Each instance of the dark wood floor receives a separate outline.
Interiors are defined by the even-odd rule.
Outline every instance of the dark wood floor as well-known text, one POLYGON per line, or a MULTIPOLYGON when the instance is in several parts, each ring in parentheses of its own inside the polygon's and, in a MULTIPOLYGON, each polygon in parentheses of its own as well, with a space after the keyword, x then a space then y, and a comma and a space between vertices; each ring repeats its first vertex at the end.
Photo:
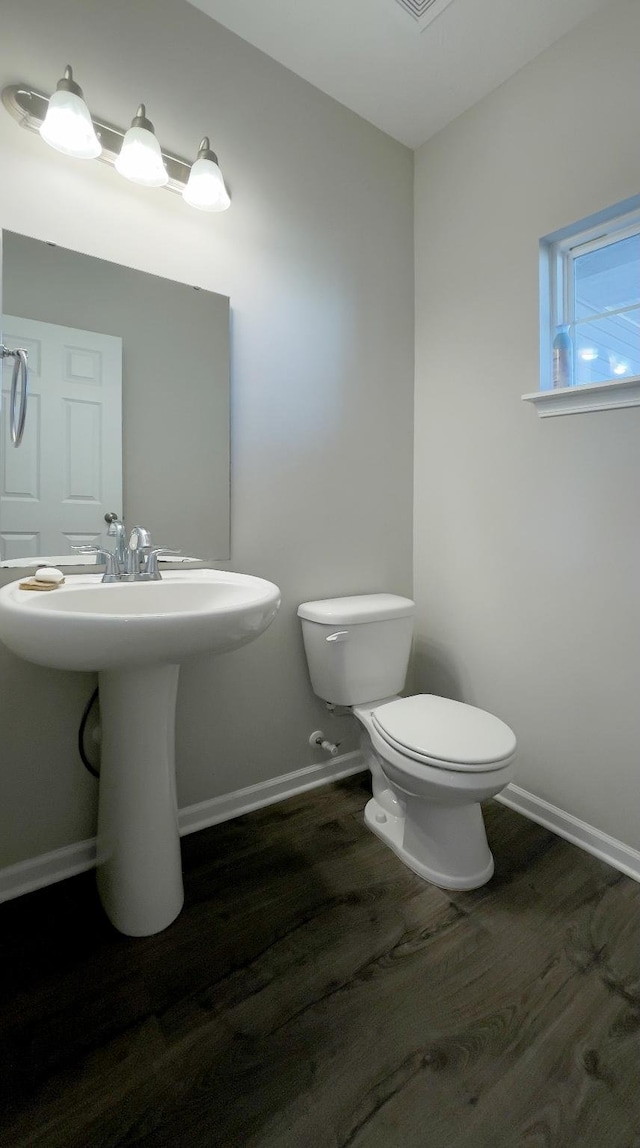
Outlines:
POLYGON ((445 893, 415 878, 361 823, 367 781, 360 777, 194 835, 183 840, 187 904, 177 923, 156 937, 133 941, 116 934, 101 913, 90 873, 0 907, 2 1100, 1 1145, 49 1148, 213 1148, 516 1148, 629 1148, 640 1145, 640 1010, 638 930, 640 886, 494 802, 485 807, 489 834, 496 859, 496 878, 483 890, 461 894, 445 893))

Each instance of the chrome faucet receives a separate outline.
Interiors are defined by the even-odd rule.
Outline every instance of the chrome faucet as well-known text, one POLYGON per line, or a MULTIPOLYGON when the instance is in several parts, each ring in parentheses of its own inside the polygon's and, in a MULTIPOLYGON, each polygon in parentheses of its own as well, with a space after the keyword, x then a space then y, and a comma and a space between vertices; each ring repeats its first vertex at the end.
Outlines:
POLYGON ((181 551, 162 547, 152 548, 150 534, 143 526, 134 526, 129 539, 126 569, 124 580, 145 581, 153 581, 162 580, 158 564, 158 556, 163 555, 177 555, 181 551))
POLYGON ((127 549, 126 533, 124 523, 118 520, 118 515, 114 512, 110 512, 104 515, 104 521, 108 524, 107 535, 116 539, 114 551, 119 570, 124 571, 126 563, 127 549))
POLYGON ((105 564, 106 568, 102 579, 103 583, 162 580, 158 564, 158 557, 164 554, 168 555, 179 554, 180 550, 174 550, 163 547, 152 548, 150 532, 141 526, 134 526, 127 543, 124 523, 118 521, 116 515, 109 514, 104 517, 109 524, 108 534, 116 538, 115 551, 110 551, 98 546, 83 546, 71 547, 75 553, 96 554, 96 563, 105 564))
POLYGON ((147 572, 148 557, 151 552, 151 537, 148 531, 142 526, 134 526, 131 532, 128 543, 125 567, 125 576, 130 579, 138 579, 143 577, 147 572))

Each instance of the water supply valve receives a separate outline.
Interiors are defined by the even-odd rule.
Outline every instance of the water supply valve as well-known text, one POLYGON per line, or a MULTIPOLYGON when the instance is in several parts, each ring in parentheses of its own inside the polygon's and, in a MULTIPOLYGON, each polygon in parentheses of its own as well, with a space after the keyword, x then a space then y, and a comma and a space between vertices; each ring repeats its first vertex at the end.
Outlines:
POLYGON ((317 746, 332 756, 337 756, 339 748, 339 743, 335 744, 327 740, 322 730, 317 730, 312 732, 308 740, 311 746, 317 746))

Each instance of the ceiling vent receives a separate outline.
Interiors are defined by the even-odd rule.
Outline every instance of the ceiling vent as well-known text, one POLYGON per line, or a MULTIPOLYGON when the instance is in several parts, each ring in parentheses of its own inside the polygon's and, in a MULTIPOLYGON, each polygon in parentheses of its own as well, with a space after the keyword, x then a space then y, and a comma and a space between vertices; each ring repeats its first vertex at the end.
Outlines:
POLYGON ((420 31, 425 30, 427 26, 433 22, 453 0, 397 0, 397 2, 408 14, 412 16, 419 26, 420 31))

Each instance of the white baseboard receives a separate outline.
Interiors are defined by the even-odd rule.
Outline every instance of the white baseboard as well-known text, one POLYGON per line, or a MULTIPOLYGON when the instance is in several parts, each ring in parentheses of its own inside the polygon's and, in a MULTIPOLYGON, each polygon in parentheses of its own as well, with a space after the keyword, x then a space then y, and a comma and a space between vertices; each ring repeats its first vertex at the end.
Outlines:
MULTIPOLYGON (((360 751, 354 751, 236 791, 180 810, 178 815, 180 836, 185 835, 363 771, 366 766, 360 751)), ((5 868, 0 869, 0 902, 12 899, 88 870, 95 866, 96 848, 95 838, 67 846, 5 868)))
POLYGON ((94 867, 96 854, 95 839, 89 839, 40 855, 28 860, 0 869, 0 902, 15 898, 61 880, 78 874, 94 867))
MULTIPOLYGON (((182 836, 361 772, 366 767, 360 751, 354 751, 324 762, 309 766, 201 803, 179 810, 179 829, 182 836)), ((635 880, 640 882, 640 852, 628 846, 516 785, 511 784, 498 796, 497 800, 589 852, 635 880)), ((0 902, 12 899, 93 868, 96 854, 95 838, 61 848, 0 870, 0 902)))
POLYGON ((182 836, 275 803, 304 792, 361 772, 366 768, 362 754, 359 750, 332 758, 327 761, 298 770, 183 809, 179 811, 179 829, 182 836))
POLYGON ((510 784, 497 796, 497 800, 512 809, 537 822, 553 832, 597 857, 621 872, 640 882, 640 852, 514 784, 510 784))

